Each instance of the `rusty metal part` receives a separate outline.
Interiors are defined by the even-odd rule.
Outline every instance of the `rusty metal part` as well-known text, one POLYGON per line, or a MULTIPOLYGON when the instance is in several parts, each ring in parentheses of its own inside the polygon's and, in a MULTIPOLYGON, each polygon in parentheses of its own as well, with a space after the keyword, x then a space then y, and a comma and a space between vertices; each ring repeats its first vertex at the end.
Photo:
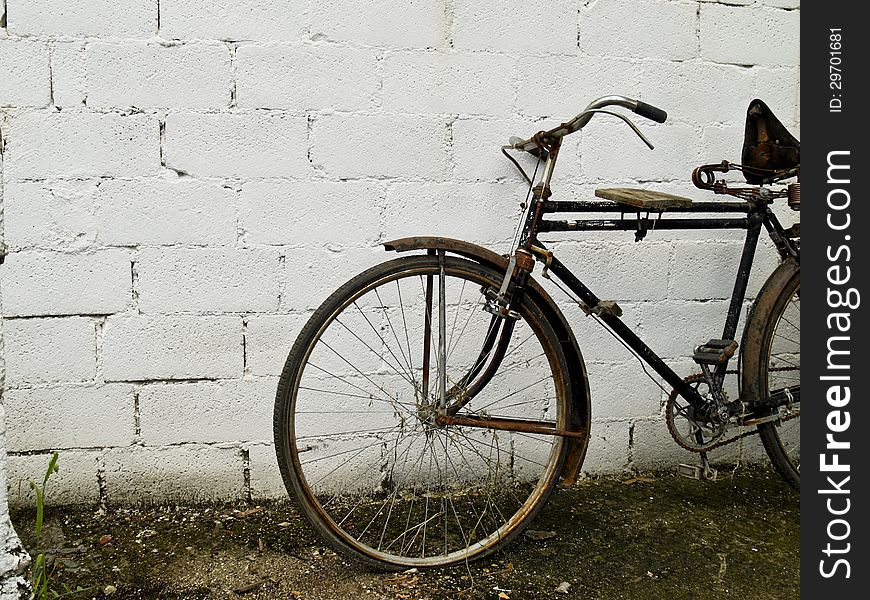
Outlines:
POLYGON ((745 166, 742 170, 747 182, 751 184, 762 184, 769 178, 771 173, 790 169, 800 165, 800 143, 785 127, 765 103, 758 99, 753 99, 748 107, 745 125, 745 130, 741 161, 745 166))
MULTIPOLYGON (((677 431, 674 415, 674 406, 677 400, 681 396, 679 390, 673 389, 669 395, 665 408, 666 424, 669 432, 676 443, 685 449, 693 452, 700 453, 706 452, 716 447, 718 442, 714 441, 723 435, 725 430, 725 424, 723 423, 720 431, 715 438, 709 442, 703 444, 699 442, 693 443, 686 442, 684 437, 677 431)), ((706 383, 706 376, 702 373, 685 376, 684 381, 689 385, 697 383, 706 383)), ((682 417, 688 420, 691 417, 682 417)))
POLYGON ((796 223, 792 225, 792 226, 785 230, 787 237, 792 238, 800 238, 800 223, 796 223))
POLYGON ((744 329, 741 347, 741 398, 750 405, 761 397, 760 382, 757 373, 749 373, 754 369, 748 368, 761 363, 763 350, 762 346, 764 330, 775 308, 776 301, 789 282, 800 271, 800 264, 796 258, 786 258, 772 273, 762 287, 752 307, 744 329))
POLYGON ((472 415, 455 416, 445 415, 435 419, 436 424, 443 426, 452 426, 469 427, 537 434, 541 434, 585 440, 588 434, 585 430, 581 431, 558 430, 554 422, 541 421, 472 415))
POLYGON ((516 266, 523 271, 530 272, 533 270, 535 261, 533 255, 529 250, 523 249, 518 249, 516 252, 516 266))
MULTIPOLYGON (((758 202, 770 202, 777 198, 786 197, 788 193, 787 188, 774 189, 767 187, 731 187, 723 180, 717 180, 715 173, 727 173, 733 170, 745 172, 751 168, 745 165, 732 163, 723 160, 719 163, 702 165, 695 168, 692 173, 692 183, 700 189, 712 191, 717 194, 723 194, 758 202)), ((778 171, 771 171, 768 178, 764 179, 764 183, 774 183, 783 179, 799 175, 799 167, 795 167, 778 171)))
MULTIPOLYGON (((672 429, 672 425, 670 420, 666 419, 669 432, 676 443, 685 449, 693 452, 703 454, 710 451, 730 444, 742 439, 759 433, 758 429, 754 429, 724 439, 706 446, 702 449, 682 443, 681 436, 672 429)), ((800 416, 800 410, 789 414, 784 418, 778 415, 771 415, 767 417, 745 420, 739 423, 740 426, 749 427, 754 427, 761 424, 769 422, 781 421, 786 422, 800 416)), ((703 379, 703 374, 698 373, 687 377, 687 381, 694 379, 703 379)), ((672 402, 678 394, 674 389, 669 397, 668 403, 672 402)), ((737 370, 729 370, 727 374, 737 374, 737 370)))
POLYGON ((789 207, 794 210, 799 211, 800 209, 800 182, 795 182, 797 183, 792 183, 787 186, 787 199, 789 207))
MULTIPOLYGON (((526 291, 544 311, 551 325, 556 331, 567 365, 566 374, 569 378, 571 412, 568 430, 575 432, 584 432, 584 438, 574 437, 566 438, 568 453, 562 473, 563 482, 575 482, 578 476, 588 447, 588 437, 591 424, 591 399, 588 376, 584 360, 574 334, 564 315, 550 295, 531 275, 526 282, 526 291)), ((383 242, 385 249, 400 252, 441 249, 502 271, 508 267, 508 258, 478 245, 457 239, 435 236, 414 236, 383 242)))

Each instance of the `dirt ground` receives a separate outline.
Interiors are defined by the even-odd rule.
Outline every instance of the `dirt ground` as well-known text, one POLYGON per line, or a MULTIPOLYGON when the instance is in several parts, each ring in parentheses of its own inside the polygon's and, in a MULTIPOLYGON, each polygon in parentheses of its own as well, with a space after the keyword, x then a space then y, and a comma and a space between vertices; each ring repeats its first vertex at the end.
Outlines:
MULTIPOLYGON (((558 490, 528 532, 502 552, 478 562, 450 569, 388 574, 370 572, 335 555, 306 527, 288 502, 130 508, 63 507, 47 509, 43 546, 48 548, 55 569, 51 585, 60 592, 64 585, 90 588, 72 598, 165 599, 392 599, 490 598, 499 599, 577 598, 611 600, 726 598, 786 600, 799 597, 799 497, 768 468, 742 469, 722 474, 717 482, 700 482, 662 473, 588 479, 567 490, 558 490)), ((34 510, 15 510, 12 518, 27 547, 33 548, 34 510)))

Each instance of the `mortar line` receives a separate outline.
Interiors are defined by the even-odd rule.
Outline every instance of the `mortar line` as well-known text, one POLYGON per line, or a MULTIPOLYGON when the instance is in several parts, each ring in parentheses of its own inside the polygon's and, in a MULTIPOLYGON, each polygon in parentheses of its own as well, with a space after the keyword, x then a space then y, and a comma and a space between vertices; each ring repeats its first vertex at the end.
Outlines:
POLYGON ((252 501, 251 477, 250 468, 250 453, 248 447, 242 447, 241 454, 243 465, 243 476, 244 494, 246 502, 251 503, 252 501))
POLYGON ((134 438, 134 445, 144 445, 144 444, 141 438, 141 419, 140 396, 140 385, 133 388, 133 401, 134 399, 133 412, 134 438))
POLYGON ((236 58, 238 46, 236 42, 226 42, 230 56, 230 101, 229 108, 234 110, 237 106, 237 71, 236 58))
POLYGON ((135 252, 133 257, 131 259, 131 292, 132 308, 136 314, 141 314, 139 303, 140 292, 139 287, 138 256, 138 252, 135 252))
POLYGON ((49 86, 49 106, 55 106, 53 72, 53 66, 54 50, 55 48, 52 44, 47 45, 48 55, 48 64, 49 86))
MULTIPOLYGON (((243 369, 242 376, 243 378, 250 375, 250 368, 248 364, 247 351, 247 328, 248 324, 247 317, 243 315, 242 320, 242 340, 243 362, 243 369)), ((280 304, 280 297, 279 302, 280 304)))
POLYGON ((104 512, 107 507, 107 488, 105 476, 105 462, 103 453, 98 455, 96 460, 97 464, 97 470, 96 475, 98 486, 100 507, 104 512))
POLYGON ((454 0, 446 0, 444 9, 445 17, 445 32, 447 45, 449 49, 454 49, 455 21, 455 9, 454 0))
POLYGON ((95 318, 95 361, 94 384, 100 384, 105 383, 103 364, 103 356, 104 334, 105 324, 107 317, 103 316, 95 318))

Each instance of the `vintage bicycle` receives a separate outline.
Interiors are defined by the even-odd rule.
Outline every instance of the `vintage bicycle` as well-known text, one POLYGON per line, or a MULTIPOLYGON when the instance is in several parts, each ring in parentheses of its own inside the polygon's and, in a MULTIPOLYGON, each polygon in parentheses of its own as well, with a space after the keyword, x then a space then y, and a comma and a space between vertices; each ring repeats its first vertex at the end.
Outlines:
POLYGON ((692 175, 695 185, 732 199, 702 202, 650 190, 618 188, 597 189, 597 201, 558 201, 551 199, 551 182, 563 138, 583 128, 595 114, 613 115, 626 123, 652 149, 652 144, 618 106, 660 123, 667 119, 665 111, 620 95, 596 99, 572 120, 526 139, 513 138, 502 150, 526 178, 530 188, 509 256, 467 242, 443 237, 412 237, 385 242, 385 248, 402 255, 366 270, 339 288, 314 312, 290 351, 278 387, 274 415, 275 448, 284 483, 313 527, 339 552, 376 568, 395 569, 448 565, 482 557, 515 538, 539 512, 559 481, 568 486, 577 480, 587 448, 591 423, 590 391, 581 347, 559 306, 532 274, 536 261, 543 264, 542 277, 552 280, 584 313, 608 329, 672 388, 664 405, 665 422, 677 443, 701 455, 697 476, 711 476, 706 452, 757 432, 775 468, 793 487, 799 487, 800 343, 800 223, 783 228, 770 206, 785 197, 790 207, 799 211, 799 144, 760 100, 749 105, 741 164, 723 163, 699 166, 692 175), (626 230, 642 240, 651 230, 745 229, 746 235, 721 338, 686 345, 700 372, 684 378, 670 367, 625 324, 618 303, 598 298, 539 238, 550 232, 626 230), (763 226, 781 259, 752 304, 740 342, 735 340, 751 268, 763 226), (543 167, 541 177, 527 175, 509 151, 529 151, 543 167), (742 171, 748 185, 734 185, 716 177, 730 171, 742 171), (727 374, 737 374, 739 394, 727 394, 724 382, 727 374), (546 218, 555 213, 592 215, 570 221, 546 218))

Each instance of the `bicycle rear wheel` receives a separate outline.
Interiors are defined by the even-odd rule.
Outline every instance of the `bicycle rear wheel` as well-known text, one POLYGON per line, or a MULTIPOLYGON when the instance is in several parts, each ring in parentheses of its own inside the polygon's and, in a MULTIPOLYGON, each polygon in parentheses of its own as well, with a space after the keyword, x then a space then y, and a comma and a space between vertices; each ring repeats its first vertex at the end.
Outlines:
MULTIPOLYGON (((767 414, 779 416, 779 420, 760 424, 758 430, 765 449, 774 467, 789 484, 796 489, 800 490, 800 269, 796 262, 787 262, 780 266, 782 276, 773 275, 759 296, 759 302, 765 296, 773 301, 765 315, 763 326, 758 329, 761 335, 754 363, 745 365, 757 378, 757 390, 760 407, 770 403, 776 406, 767 410, 767 414)), ((755 412, 763 417, 764 410, 755 412)))
POLYGON ((570 415, 566 363, 552 328, 537 305, 526 296, 499 370, 467 404, 459 408, 495 351, 480 353, 487 335, 505 322, 482 310, 482 290, 500 286, 502 274, 462 258, 431 256, 407 256, 373 267, 342 286, 316 311, 293 346, 280 379, 274 417, 275 448, 285 485, 309 521, 337 551, 375 567, 390 569, 447 565, 482 557, 516 536, 541 509, 559 478, 567 450, 564 438, 548 434, 435 424, 437 400, 449 397, 458 417, 521 419, 566 430, 570 415))

